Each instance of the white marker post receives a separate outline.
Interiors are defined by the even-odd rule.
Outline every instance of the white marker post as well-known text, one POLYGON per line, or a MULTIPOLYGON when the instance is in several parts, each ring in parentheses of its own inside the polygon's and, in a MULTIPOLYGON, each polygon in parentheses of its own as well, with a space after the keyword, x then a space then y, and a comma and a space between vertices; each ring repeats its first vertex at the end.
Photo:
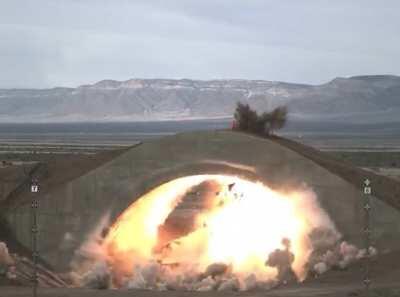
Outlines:
POLYGON ((39 192, 39 183, 36 181, 32 179, 30 189, 32 194, 31 210, 32 208, 32 226, 31 230, 32 234, 32 256, 34 265, 33 278, 32 276, 33 286, 33 297, 37 297, 38 278, 37 275, 37 262, 38 258, 37 243, 37 235, 38 231, 37 220, 37 214, 38 202, 36 197, 39 192))
POLYGON ((370 240, 371 242, 370 234, 371 236, 370 220, 371 204, 370 197, 372 193, 371 181, 369 179, 365 179, 363 184, 364 188, 363 188, 365 219, 364 231, 365 235, 366 262, 364 281, 365 288, 366 290, 366 296, 369 296, 369 291, 371 283, 370 272, 370 240))

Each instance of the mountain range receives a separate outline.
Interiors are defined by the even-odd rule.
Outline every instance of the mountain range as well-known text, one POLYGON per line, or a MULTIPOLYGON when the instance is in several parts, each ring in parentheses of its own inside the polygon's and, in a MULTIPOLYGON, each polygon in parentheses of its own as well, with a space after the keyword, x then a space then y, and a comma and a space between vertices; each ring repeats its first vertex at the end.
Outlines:
POLYGON ((76 88, 26 89, 0 89, 0 122, 103 122, 126 121, 145 121, 231 118, 237 101, 248 103, 258 111, 267 111, 277 106, 284 105, 288 106, 290 118, 302 121, 318 121, 360 123, 373 123, 400 122, 400 77, 389 75, 357 76, 346 78, 336 78, 326 84, 312 85, 256 80, 211 80, 205 81, 184 79, 180 80, 164 79, 131 79, 126 81, 104 80, 91 85, 83 85, 76 88))

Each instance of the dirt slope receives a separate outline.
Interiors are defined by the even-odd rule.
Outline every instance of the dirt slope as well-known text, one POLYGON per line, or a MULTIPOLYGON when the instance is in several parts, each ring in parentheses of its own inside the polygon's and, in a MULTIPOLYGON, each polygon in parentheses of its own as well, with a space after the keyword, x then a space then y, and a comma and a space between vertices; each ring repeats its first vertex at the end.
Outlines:
POLYGON ((321 151, 294 141, 285 138, 275 137, 272 140, 300 154, 316 163, 322 167, 339 176, 348 182, 361 190, 362 190, 365 179, 370 179, 373 193, 372 194, 395 208, 400 210, 400 182, 396 180, 383 176, 355 167, 348 163, 340 161, 321 151))

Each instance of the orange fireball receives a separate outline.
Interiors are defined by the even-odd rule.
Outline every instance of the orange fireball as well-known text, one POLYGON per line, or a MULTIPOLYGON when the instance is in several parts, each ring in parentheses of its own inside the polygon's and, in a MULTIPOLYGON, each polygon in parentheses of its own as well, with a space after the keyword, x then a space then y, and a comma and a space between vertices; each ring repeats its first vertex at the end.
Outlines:
POLYGON ((305 275, 304 267, 311 252, 308 235, 318 224, 333 225, 326 214, 319 206, 315 195, 310 189, 304 188, 287 193, 275 191, 260 183, 233 176, 221 175, 197 175, 175 179, 156 188, 138 199, 119 217, 112 227, 104 243, 104 247, 110 264, 117 275, 131 277, 135 275, 135 267, 147 265, 156 261, 161 264, 170 265, 174 264, 174 271, 181 274, 195 271, 202 274, 210 264, 223 263, 229 266, 232 273, 239 277, 246 277, 254 273, 259 280, 273 280, 277 274, 276 268, 266 266, 265 263, 270 253, 279 248, 284 237, 290 239, 292 251, 295 257, 293 268, 298 278, 302 279, 305 275), (205 181, 212 181, 218 185, 218 192, 206 208, 198 209, 194 219, 192 230, 166 243, 164 249, 160 250, 160 229, 174 210, 182 201, 189 191, 205 181))

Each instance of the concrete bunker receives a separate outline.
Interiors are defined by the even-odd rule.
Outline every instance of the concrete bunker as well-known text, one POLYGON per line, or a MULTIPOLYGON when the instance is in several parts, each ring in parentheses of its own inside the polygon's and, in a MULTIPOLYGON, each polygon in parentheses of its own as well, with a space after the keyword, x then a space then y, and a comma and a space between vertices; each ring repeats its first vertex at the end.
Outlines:
MULTIPOLYGON (((214 174, 239 176, 251 181, 258 180, 274 190, 300 187, 305 184, 313 190, 321 207, 332 220, 343 239, 355 245, 361 246, 363 235, 361 231, 363 226, 362 193, 344 180, 296 153, 272 141, 238 133, 220 131, 210 132, 186 133, 144 143, 89 173, 55 190, 40 197, 39 221, 40 229, 39 249, 43 258, 59 271, 67 271, 77 252, 106 215, 111 223, 138 198, 164 183, 181 177, 205 174, 214 174)), ((373 197, 374 217, 377 234, 374 244, 379 248, 392 246, 398 239, 400 227, 398 211, 373 197)), ((30 242, 30 205, 16 205, 8 214, 7 219, 18 240, 29 248, 30 242)))

